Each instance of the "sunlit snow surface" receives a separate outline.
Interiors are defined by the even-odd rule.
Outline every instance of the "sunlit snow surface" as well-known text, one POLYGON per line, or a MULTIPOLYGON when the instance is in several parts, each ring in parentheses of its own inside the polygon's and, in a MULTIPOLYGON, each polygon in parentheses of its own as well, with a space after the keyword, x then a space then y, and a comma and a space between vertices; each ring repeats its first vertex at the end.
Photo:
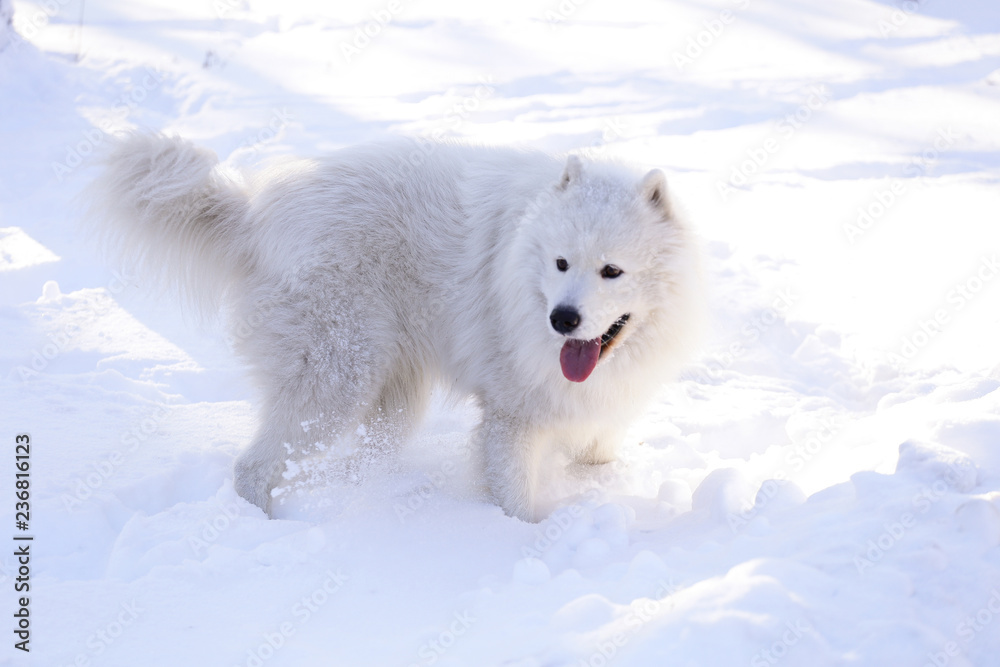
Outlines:
MULTIPOLYGON (((459 3, 432 0, 338 4, 244 0, 88 2, 82 14, 79 0, 15 4, 14 26, 25 36, 0 52, 0 344, 3 525, 13 533, 13 437, 24 431, 32 436, 31 658, 15 650, 8 630, 0 664, 49 666, 574 665, 994 666, 1000 663, 1000 173, 1000 6, 986 0, 909 2, 833 1, 459 3), (253 393, 218 327, 200 324, 138 277, 113 273, 80 227, 76 197, 108 132, 135 126, 180 132, 241 166, 288 154, 310 155, 393 134, 524 144, 556 152, 582 148, 667 170, 672 189, 704 239, 713 320, 705 347, 631 432, 618 463, 587 471, 553 456, 543 473, 549 518, 537 525, 510 519, 486 499, 468 438, 477 418, 473 406, 436 401, 423 429, 395 463, 348 484, 311 459, 296 464, 273 522, 234 495, 229 468, 254 429, 253 393)), ((3 614, 14 613, 14 549, 0 549, 3 614)))

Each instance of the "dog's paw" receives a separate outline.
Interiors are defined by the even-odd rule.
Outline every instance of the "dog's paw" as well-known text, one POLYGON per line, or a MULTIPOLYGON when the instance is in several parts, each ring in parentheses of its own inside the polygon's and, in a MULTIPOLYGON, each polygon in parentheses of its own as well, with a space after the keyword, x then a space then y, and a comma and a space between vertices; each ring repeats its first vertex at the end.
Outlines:
POLYGON ((517 493, 515 488, 514 492, 502 493, 494 489, 492 494, 495 501, 503 510, 506 515, 530 523, 535 523, 539 521, 541 517, 539 517, 533 502, 529 499, 527 493, 517 493))
POLYGON ((613 444, 606 440, 596 440, 587 447, 575 457, 576 462, 589 465, 599 465, 611 463, 617 460, 617 447, 613 444))
POLYGON ((271 509, 272 497, 270 480, 262 478, 257 470, 238 461, 234 467, 234 487, 238 495, 263 510, 268 517, 272 519, 271 509))

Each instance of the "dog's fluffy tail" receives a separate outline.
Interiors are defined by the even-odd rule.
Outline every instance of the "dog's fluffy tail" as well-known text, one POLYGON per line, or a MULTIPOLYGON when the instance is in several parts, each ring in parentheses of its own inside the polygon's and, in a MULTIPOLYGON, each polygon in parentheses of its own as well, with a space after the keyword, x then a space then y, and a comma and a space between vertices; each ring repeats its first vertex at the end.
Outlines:
POLYGON ((215 154, 180 138, 151 133, 135 133, 117 141, 104 160, 103 172, 89 189, 90 217, 94 220, 107 250, 115 254, 125 270, 153 280, 155 284, 175 286, 203 314, 217 313, 220 300, 251 262, 252 249, 245 219, 249 201, 238 178, 222 169, 215 154))

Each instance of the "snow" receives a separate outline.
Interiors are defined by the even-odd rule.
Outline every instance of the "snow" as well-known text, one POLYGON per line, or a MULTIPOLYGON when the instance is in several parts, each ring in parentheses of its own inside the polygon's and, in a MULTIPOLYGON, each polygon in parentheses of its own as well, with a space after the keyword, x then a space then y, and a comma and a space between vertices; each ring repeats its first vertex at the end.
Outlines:
POLYGON ((11 29, 13 10, 12 4, 7 0, 0 0, 0 50, 3 50, 10 43, 12 30, 11 29))
MULTIPOLYGON (((1000 8, 987 1, 754 0, 509 3, 488 6, 437 0, 329 5, 265 0, 90 2, 55 0, 14 3, 16 36, 0 54, 0 349, 2 436, 10 444, 0 480, 5 526, 13 526, 13 437, 31 433, 31 654, 0 649, 0 665, 547 665, 996 665, 1000 649, 1000 274, 1000 8), (233 492, 230 465, 254 429, 253 394, 219 327, 201 324, 139 277, 114 273, 83 228, 75 196, 93 175, 92 157, 111 132, 134 125, 181 133, 244 165, 290 154, 310 155, 394 133, 525 144, 554 151, 582 148, 668 170, 670 186, 704 239, 713 322, 703 349, 632 430, 619 462, 587 470, 554 456, 544 471, 548 519, 531 525, 507 517, 487 499, 468 438, 477 418, 473 405, 436 400, 421 431, 395 462, 352 484, 324 474, 322 464, 306 460, 281 493, 278 520, 269 520, 233 492)), ((17 560, 9 547, 0 556, 3 608, 13 614, 17 560)))

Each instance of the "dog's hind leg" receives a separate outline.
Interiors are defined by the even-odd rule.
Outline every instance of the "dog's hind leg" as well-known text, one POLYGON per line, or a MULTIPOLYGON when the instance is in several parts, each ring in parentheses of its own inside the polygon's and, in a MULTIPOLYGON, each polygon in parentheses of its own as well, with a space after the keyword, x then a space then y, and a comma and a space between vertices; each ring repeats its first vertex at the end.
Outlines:
POLYGON ((364 425, 370 437, 369 446, 375 455, 394 455, 399 446, 411 433, 426 410, 431 390, 431 384, 425 373, 411 364, 397 363, 391 366, 386 380, 382 385, 377 399, 366 413, 364 425))
POLYGON ((239 343, 240 352, 255 365, 254 373, 265 393, 259 428, 251 444, 237 459, 234 466, 234 484, 239 495, 271 514, 272 490, 280 482, 288 460, 303 452, 312 444, 336 445, 346 440, 357 441, 359 426, 365 424, 367 414, 378 401, 389 372, 390 340, 381 333, 385 330, 373 317, 366 318, 350 297, 316 287, 304 294, 291 294, 278 306, 273 307, 262 325, 239 343))
POLYGON ((302 434, 301 426, 296 430, 276 416, 276 410, 272 408, 263 410, 266 415, 250 446, 237 457, 234 466, 234 487, 239 495, 271 515, 272 491, 279 483, 285 468, 285 461, 302 434))
POLYGON ((335 386, 328 382, 315 392, 315 398, 301 399, 303 395, 292 392, 288 395, 275 397, 261 411, 261 424, 250 446, 238 456, 234 466, 234 485, 238 494, 271 515, 272 491, 281 482, 287 461, 307 451, 311 445, 318 443, 333 445, 345 439, 354 440, 358 439, 358 427, 364 423, 365 410, 373 402, 371 388, 355 384, 335 386))

